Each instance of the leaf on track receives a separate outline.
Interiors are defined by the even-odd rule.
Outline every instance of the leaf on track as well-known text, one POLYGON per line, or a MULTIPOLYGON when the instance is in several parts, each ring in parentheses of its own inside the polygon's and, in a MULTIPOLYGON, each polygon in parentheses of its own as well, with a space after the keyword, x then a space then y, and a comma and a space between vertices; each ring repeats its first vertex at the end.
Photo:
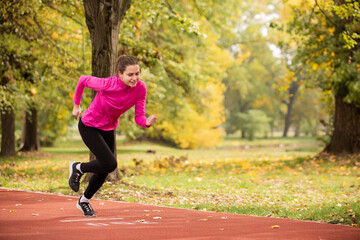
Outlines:
POLYGON ((270 227, 274 229, 276 228, 280 228, 280 226, 278 225, 274 225, 270 227))

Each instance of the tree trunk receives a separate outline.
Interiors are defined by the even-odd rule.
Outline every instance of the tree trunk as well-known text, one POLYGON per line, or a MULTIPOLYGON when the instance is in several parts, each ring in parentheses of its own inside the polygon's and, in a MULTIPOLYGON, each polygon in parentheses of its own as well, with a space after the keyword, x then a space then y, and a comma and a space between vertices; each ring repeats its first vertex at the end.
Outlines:
POLYGON ((291 116, 293 103, 289 101, 289 103, 287 103, 287 112, 285 118, 284 126, 283 137, 287 137, 288 131, 290 127, 291 123, 291 116))
MULTIPOLYGON (((115 69, 118 45, 118 40, 120 25, 125 15, 131 4, 131 0, 83 0, 85 11, 86 23, 90 33, 92 44, 92 75, 101 78, 107 77, 115 75, 115 69)), ((108 180, 116 181, 120 179, 120 174, 117 168, 116 170, 108 175, 108 180)), ((90 152, 90 161, 94 160, 95 156, 90 152)), ((87 174, 85 181, 90 179, 91 175, 87 174)), ((116 154, 116 140, 115 142, 115 156, 116 154)), ((97 94, 94 92, 93 97, 97 94)))
POLYGON ((299 77, 297 81, 292 81, 289 89, 289 99, 287 103, 286 102, 287 108, 287 113, 286 113, 284 126, 283 137, 287 137, 288 131, 290 127, 291 123, 291 119, 293 107, 297 91, 298 91, 299 87, 299 77))
POLYGON ((30 111, 26 111, 25 114, 25 123, 22 128, 21 142, 19 151, 23 152, 32 151, 39 151, 40 149, 40 143, 38 127, 38 117, 37 110, 35 107, 31 107, 30 111))
POLYGON ((296 125, 294 135, 294 137, 299 137, 300 135, 300 123, 299 121, 296 125))
POLYGON ((16 154, 15 149, 15 116, 14 111, 11 107, 9 109, 1 111, 1 126, 2 130, 1 141, 1 151, 0 155, 3 157, 8 156, 13 156, 16 154))
MULTIPOLYGON (((348 81, 358 81, 358 74, 348 74, 344 73, 340 84, 336 84, 335 101, 335 108, 333 124, 333 131, 330 142, 323 151, 332 154, 356 154, 360 153, 360 107, 356 107, 355 103, 347 103, 342 99, 352 90, 347 86, 348 81)), ((347 49, 343 47, 343 43, 338 42, 339 45, 334 57, 340 61, 335 61, 335 68, 341 67, 340 58, 343 61, 350 61, 357 58, 354 54, 357 50, 356 48, 352 49, 347 49)), ((346 29, 346 24, 350 24, 353 20, 352 18, 342 19, 340 16, 336 15, 334 19, 336 24, 334 34, 335 39, 339 39, 346 29)), ((335 5, 339 6, 345 4, 345 0, 334 1, 335 5)), ((357 39, 358 44, 360 43, 357 39)))
POLYGON ((246 134, 245 130, 241 130, 241 138, 244 139, 246 138, 246 134))
POLYGON ((355 106, 354 104, 348 104, 343 101, 343 96, 339 95, 335 95, 334 129, 330 142, 323 151, 332 154, 343 154, 341 153, 350 154, 360 153, 360 108, 355 106))

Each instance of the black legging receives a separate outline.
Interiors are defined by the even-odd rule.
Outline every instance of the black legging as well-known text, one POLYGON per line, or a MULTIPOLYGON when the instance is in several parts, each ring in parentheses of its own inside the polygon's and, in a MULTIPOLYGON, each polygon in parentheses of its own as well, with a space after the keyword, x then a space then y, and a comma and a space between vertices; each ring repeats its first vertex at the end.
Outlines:
POLYGON ((91 152, 96 156, 96 160, 95 160, 81 164, 81 171, 84 173, 89 172, 94 173, 90 180, 87 188, 84 193, 84 196, 90 200, 97 191, 103 184, 108 174, 116 169, 117 165, 117 161, 114 153, 115 131, 105 131, 95 128, 84 125, 80 118, 78 126, 80 134, 84 142, 91 152))

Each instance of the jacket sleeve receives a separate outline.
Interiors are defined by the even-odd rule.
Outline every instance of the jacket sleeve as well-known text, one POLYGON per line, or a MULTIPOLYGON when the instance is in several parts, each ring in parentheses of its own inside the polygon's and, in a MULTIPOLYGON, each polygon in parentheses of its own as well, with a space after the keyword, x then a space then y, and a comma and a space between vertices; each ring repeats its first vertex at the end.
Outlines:
POLYGON ((90 88, 96 91, 100 91, 104 90, 109 87, 109 84, 111 84, 111 80, 110 82, 108 78, 100 78, 89 76, 82 75, 79 79, 77 84, 74 96, 73 102, 78 105, 80 105, 81 101, 81 98, 84 91, 85 87, 90 88))
POLYGON ((140 126, 145 127, 143 128, 148 128, 148 126, 146 126, 146 121, 147 119, 145 115, 146 111, 145 112, 146 96, 147 92, 145 87, 143 94, 142 95, 136 103, 135 106, 135 122, 140 126))

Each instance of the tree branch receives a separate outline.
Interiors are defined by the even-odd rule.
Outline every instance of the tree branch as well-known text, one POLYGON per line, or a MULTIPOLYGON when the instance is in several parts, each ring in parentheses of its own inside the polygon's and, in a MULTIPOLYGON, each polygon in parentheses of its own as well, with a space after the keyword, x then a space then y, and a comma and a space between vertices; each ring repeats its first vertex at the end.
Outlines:
POLYGON ((320 10, 326 18, 327 19, 336 27, 338 27, 326 14, 325 12, 320 6, 317 1, 318 0, 315 0, 315 4, 320 10))
POLYGON ((62 15, 69 18, 70 19, 75 22, 82 26, 83 24, 83 23, 69 15, 59 9, 55 7, 54 7, 52 3, 48 2, 49 3, 45 3, 48 7, 56 11, 62 15))
POLYGON ((178 15, 178 14, 171 5, 169 1, 167 0, 165 0, 166 5, 167 3, 168 8, 172 14, 173 13, 174 15, 178 15))
POLYGON ((65 54, 69 56, 74 60, 78 60, 76 58, 72 56, 69 52, 57 46, 56 42, 54 40, 50 35, 46 33, 38 21, 37 20, 35 15, 33 19, 34 21, 38 27, 40 31, 41 34, 50 41, 51 44, 61 53, 65 54))

